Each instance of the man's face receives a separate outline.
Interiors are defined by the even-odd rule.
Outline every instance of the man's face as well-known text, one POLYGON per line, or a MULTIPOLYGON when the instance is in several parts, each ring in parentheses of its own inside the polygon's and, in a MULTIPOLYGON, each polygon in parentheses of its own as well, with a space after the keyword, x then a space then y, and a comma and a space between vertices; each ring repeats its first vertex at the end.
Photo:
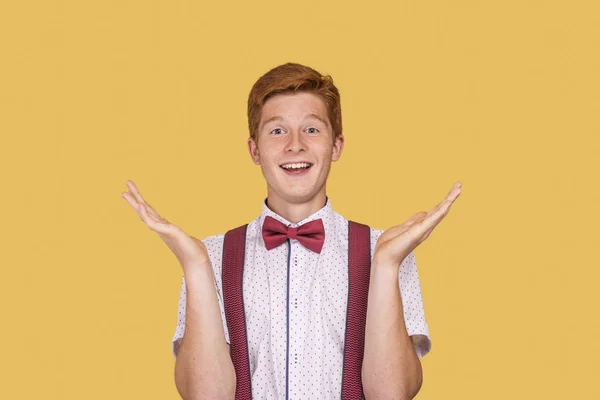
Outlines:
POLYGON ((316 95, 304 91, 292 94, 281 94, 270 97, 263 106, 257 134, 257 144, 252 138, 248 139, 249 150, 255 164, 260 165, 268 186, 269 197, 275 196, 286 202, 295 204, 308 202, 320 193, 325 191, 325 183, 330 170, 331 162, 339 159, 343 146, 343 136, 333 139, 334 135, 324 102, 316 95))

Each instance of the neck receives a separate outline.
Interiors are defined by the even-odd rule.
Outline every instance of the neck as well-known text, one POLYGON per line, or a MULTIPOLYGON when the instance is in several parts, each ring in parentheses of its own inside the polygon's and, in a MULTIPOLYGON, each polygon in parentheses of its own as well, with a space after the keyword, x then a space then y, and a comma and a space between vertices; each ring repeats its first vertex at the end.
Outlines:
POLYGON ((322 192, 306 202, 296 203, 290 203, 271 193, 268 194, 267 203, 268 208, 292 223, 297 223, 311 215, 325 206, 327 197, 324 190, 322 192))

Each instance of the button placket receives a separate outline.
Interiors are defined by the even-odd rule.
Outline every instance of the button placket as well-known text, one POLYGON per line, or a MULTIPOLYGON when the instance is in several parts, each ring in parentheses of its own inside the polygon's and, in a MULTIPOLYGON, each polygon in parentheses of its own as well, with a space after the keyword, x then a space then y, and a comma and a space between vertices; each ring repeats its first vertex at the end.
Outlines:
POLYGON ((296 304, 296 299, 295 282, 297 274, 296 270, 297 262, 297 255, 296 255, 298 243, 296 239, 290 239, 290 247, 291 253, 290 264, 289 296, 289 330, 290 336, 289 336, 288 371, 288 383, 291 387, 293 385, 292 380, 293 372, 297 362, 296 338, 297 334, 297 320, 295 302, 296 304))
MULTIPOLYGON (((293 259, 293 266, 294 276, 299 276, 298 265, 298 255, 294 252, 293 259)), ((297 311, 298 308, 298 298, 297 293, 293 290, 294 295, 293 296, 293 310, 297 311)), ((291 351, 293 358, 293 362, 297 367, 298 361, 298 354, 294 344, 294 351, 291 351)), ((301 245, 295 239, 295 244, 301 245)), ((297 312, 293 313, 298 319, 297 312)), ((295 328, 294 333, 297 333, 295 328)), ((294 341, 291 343, 295 343, 295 339, 294 341)))

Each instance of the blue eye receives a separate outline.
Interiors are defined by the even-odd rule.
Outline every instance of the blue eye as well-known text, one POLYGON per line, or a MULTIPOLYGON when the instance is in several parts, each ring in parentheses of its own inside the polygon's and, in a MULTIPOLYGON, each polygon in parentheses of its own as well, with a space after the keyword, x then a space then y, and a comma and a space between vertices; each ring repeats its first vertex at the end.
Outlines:
POLYGON ((273 133, 278 133, 275 131, 282 131, 282 129, 280 128, 276 128, 270 132, 273 133))
POLYGON ((315 133, 319 132, 318 129, 317 129, 313 127, 307 129, 310 130, 315 130, 312 132, 308 132, 311 133, 315 133))

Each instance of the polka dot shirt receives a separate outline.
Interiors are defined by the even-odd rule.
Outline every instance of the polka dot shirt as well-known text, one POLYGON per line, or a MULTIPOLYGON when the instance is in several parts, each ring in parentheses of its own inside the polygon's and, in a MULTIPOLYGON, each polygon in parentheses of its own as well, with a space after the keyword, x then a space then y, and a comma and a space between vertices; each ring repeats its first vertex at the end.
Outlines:
MULTIPOLYGON (((340 399, 341 392, 348 284, 348 220, 334 211, 328 198, 325 206, 300 222, 293 224, 269 209, 264 200, 261 215, 247 226, 243 289, 253 399, 340 399), (263 221, 268 215, 289 226, 296 227, 313 220, 322 218, 325 230, 325 242, 320 255, 305 248, 294 238, 273 249, 266 250, 261 232, 263 221)), ((398 278, 407 332, 413 342, 416 353, 421 358, 430 351, 431 345, 414 254, 411 252, 400 265, 398 278)), ((224 233, 202 239, 208 250, 213 270, 226 341, 230 343, 223 304, 221 274, 224 233)), ((178 308, 178 322, 172 341, 172 352, 175 357, 175 343, 183 337, 185 329, 186 291, 184 276, 181 287, 178 308)), ((371 228, 371 258, 377 241, 383 231, 371 228)))

